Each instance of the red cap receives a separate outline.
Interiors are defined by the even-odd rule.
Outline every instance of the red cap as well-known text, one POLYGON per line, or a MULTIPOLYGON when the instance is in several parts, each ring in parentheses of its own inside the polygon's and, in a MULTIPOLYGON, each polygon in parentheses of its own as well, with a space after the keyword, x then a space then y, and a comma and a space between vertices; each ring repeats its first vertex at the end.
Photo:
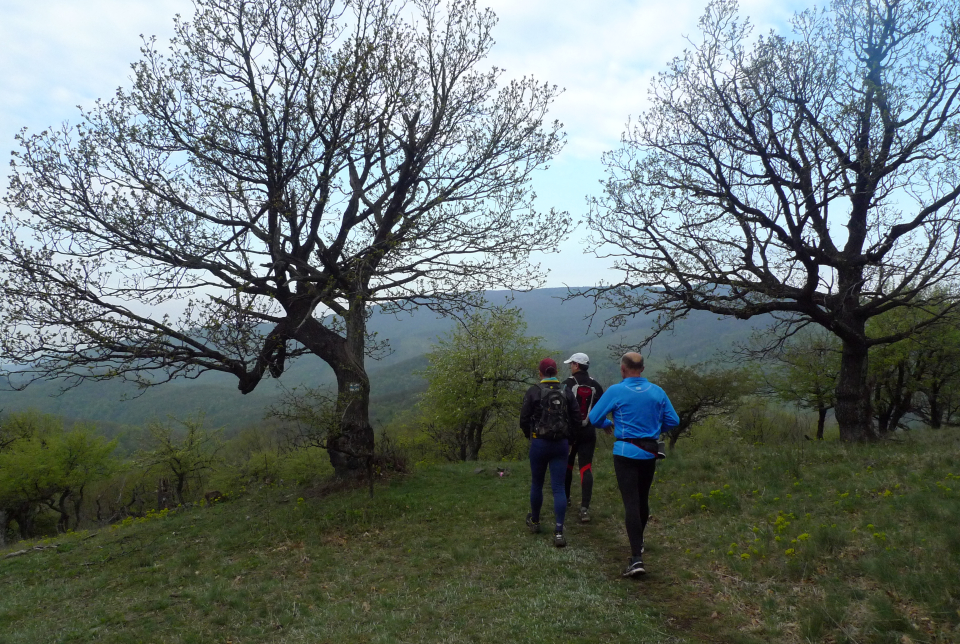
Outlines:
POLYGON ((555 376, 557 373, 557 365, 555 361, 551 358, 544 358, 539 364, 539 372, 545 376, 555 376))

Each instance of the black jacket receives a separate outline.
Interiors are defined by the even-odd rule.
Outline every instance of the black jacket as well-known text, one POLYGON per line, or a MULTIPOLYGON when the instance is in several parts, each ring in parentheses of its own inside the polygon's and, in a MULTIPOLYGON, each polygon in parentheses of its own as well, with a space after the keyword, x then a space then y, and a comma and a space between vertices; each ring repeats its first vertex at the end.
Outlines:
MULTIPOLYGON (((520 427, 527 439, 531 438, 531 432, 541 414, 541 388, 538 384, 530 387, 525 394, 521 407, 520 418, 520 427)), ((556 387, 563 387, 569 413, 569 425, 572 435, 581 426, 581 417, 579 407, 571 390, 558 382, 548 382, 543 384, 552 384, 556 387)))
MULTIPOLYGON (((602 385, 583 371, 579 371, 566 379, 563 384, 574 393, 576 385, 585 385, 595 389, 593 405, 595 405, 604 391, 602 385)), ((596 440, 596 431, 593 425, 587 421, 585 425, 580 423, 572 433, 572 439, 574 442, 581 441, 587 442, 596 440)))

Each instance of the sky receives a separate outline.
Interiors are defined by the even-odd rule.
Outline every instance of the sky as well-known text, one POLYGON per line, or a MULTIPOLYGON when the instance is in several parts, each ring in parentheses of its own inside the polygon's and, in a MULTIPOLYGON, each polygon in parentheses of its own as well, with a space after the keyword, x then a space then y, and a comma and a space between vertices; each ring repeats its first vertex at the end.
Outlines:
MULTIPOLYGON (((598 195, 604 174, 602 153, 616 148, 628 120, 644 112, 650 79, 689 44, 686 38, 696 39, 698 22, 707 0, 606 0, 602 3, 563 0, 480 0, 477 4, 490 6, 499 17, 490 64, 505 68, 506 78, 532 76, 565 89, 550 115, 563 122, 568 144, 547 170, 538 173, 534 180, 538 208, 566 210, 578 221, 586 215, 588 195, 598 195)), ((119 86, 129 86, 130 64, 140 58, 141 35, 156 35, 161 44, 171 35, 174 14, 193 15, 193 4, 185 0, 0 0, 0 153, 5 157, 15 146, 14 136, 23 126, 34 132, 78 118, 77 106, 91 107, 98 98, 109 98, 119 86)), ((533 258, 549 271, 547 286, 583 286, 617 279, 608 259, 594 257, 585 241, 587 231, 581 224, 557 252, 533 258)), ((758 32, 782 29, 795 9, 807 6, 796 1, 742 0, 741 14, 750 17, 758 32)), ((0 167, 0 185, 6 189, 8 170, 6 160, 0 167)))

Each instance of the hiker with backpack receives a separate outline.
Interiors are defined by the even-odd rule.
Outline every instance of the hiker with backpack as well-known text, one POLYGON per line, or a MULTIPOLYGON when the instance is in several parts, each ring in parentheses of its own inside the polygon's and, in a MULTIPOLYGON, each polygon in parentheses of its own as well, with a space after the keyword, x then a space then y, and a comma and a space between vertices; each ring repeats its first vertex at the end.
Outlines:
POLYGON ((580 425, 581 419, 578 405, 571 390, 560 383, 556 362, 550 358, 545 358, 539 364, 540 382, 527 390, 522 403, 520 415, 520 428, 530 441, 529 455, 531 471, 530 510, 526 518, 526 524, 531 533, 540 533, 540 513, 543 501, 543 487, 547 469, 549 469, 554 502, 555 526, 554 533, 554 546, 565 547, 564 522, 567 504, 564 488, 564 479, 571 429, 580 425))
POLYGON ((579 519, 582 524, 590 521, 589 509, 592 496, 593 480, 592 461, 596 445, 596 431, 588 418, 590 410, 603 393, 603 388, 598 381, 588 375, 589 359, 588 354, 577 352, 563 362, 570 365, 571 375, 563 384, 572 391, 577 402, 582 420, 579 426, 575 427, 571 434, 570 447, 565 478, 565 490, 569 508, 572 504, 571 489, 575 463, 579 458, 579 469, 581 485, 581 503, 579 511, 579 519))
POLYGON ((662 433, 679 424, 678 416, 665 392, 642 376, 644 368, 643 356, 630 351, 621 358, 620 367, 622 382, 611 386, 596 403, 588 415, 592 424, 607 431, 613 426, 615 439, 613 451, 615 472, 625 511, 625 522, 632 555, 623 574, 624 578, 645 574, 642 556, 644 549, 644 532, 649 516, 649 492, 653 481, 657 458, 662 458, 658 439, 662 433), (606 417, 612 413, 613 423, 606 417))

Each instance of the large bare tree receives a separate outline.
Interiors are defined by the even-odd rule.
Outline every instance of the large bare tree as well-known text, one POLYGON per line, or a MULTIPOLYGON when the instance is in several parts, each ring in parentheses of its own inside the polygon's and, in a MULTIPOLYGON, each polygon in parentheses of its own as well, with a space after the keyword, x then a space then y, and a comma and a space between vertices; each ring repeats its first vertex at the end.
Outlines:
POLYGON ((777 319, 779 341, 814 323, 839 337, 842 354, 836 393, 836 415, 843 439, 858 440, 875 436, 870 420, 867 362, 869 348, 908 337, 916 326, 877 336, 868 333, 867 320, 899 307, 923 306, 937 312, 917 324, 930 324, 956 304, 917 296, 956 284, 960 267, 960 229, 956 201, 960 191, 960 26, 956 0, 835 0, 827 10, 801 12, 792 19, 792 33, 755 36, 732 0, 713 0, 700 24, 702 37, 652 82, 651 106, 628 130, 619 149, 604 156, 610 176, 590 215, 599 254, 613 257, 623 279, 593 291, 626 314, 657 313, 660 332, 695 309, 746 319, 767 314, 777 319))
POLYGON ((235 375, 242 393, 253 391, 265 376, 280 377, 290 359, 311 353, 329 364, 337 377, 340 430, 326 441, 332 463, 339 474, 361 471, 374 445, 368 415, 369 383, 363 362, 371 347, 365 328, 371 305, 393 310, 425 305, 443 311, 465 304, 485 288, 529 288, 542 284, 542 272, 527 261, 532 250, 552 250, 571 227, 566 214, 534 212, 529 180, 562 146, 561 126, 544 120, 558 90, 529 78, 505 82, 500 69, 480 67, 491 46, 496 17, 468 0, 197 0, 193 20, 179 19, 168 53, 148 38, 133 69, 132 87, 82 113, 79 123, 19 137, 0 237, 0 364, 19 365, 5 375, 18 388, 37 378, 63 378, 66 383, 123 376, 145 386, 213 371, 235 375))

